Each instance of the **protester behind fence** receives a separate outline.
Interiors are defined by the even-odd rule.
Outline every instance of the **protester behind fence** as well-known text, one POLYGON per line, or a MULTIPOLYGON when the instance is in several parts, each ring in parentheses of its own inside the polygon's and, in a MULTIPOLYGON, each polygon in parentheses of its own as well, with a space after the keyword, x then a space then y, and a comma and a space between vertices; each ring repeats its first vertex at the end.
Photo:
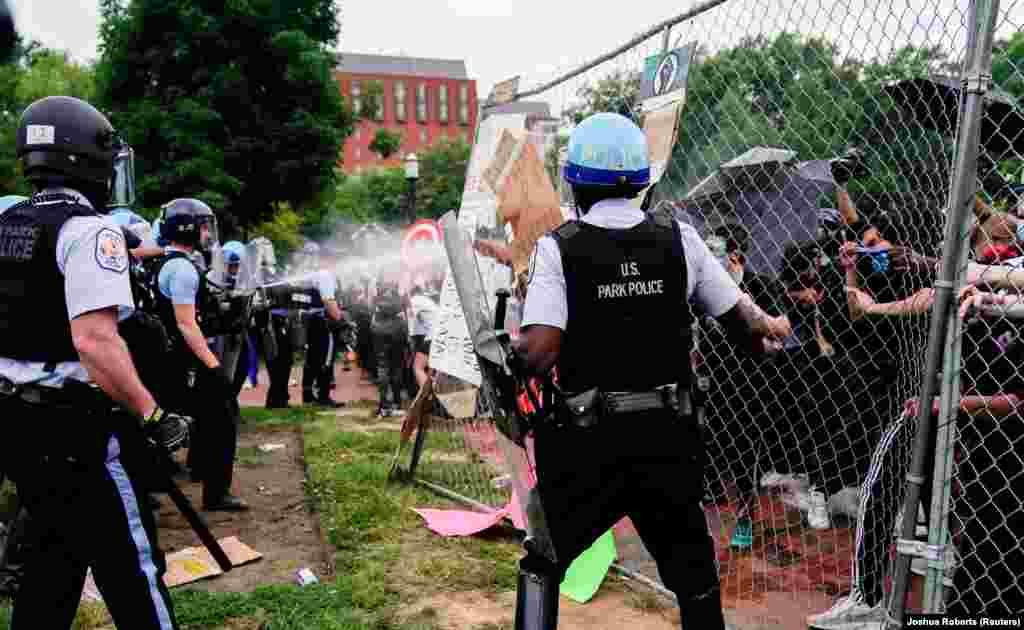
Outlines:
MULTIPOLYGON (((737 503, 736 515, 737 521, 731 540, 731 546, 742 549, 752 546, 752 518, 759 463, 763 462, 765 430, 773 421, 765 403, 769 393, 766 378, 774 374, 774 367, 764 356, 742 355, 729 351, 725 331, 711 317, 701 317, 698 346, 700 373, 709 375, 710 385, 705 409, 711 461, 727 463, 725 468, 712 466, 707 471, 711 495, 717 502, 726 495, 728 485, 735 484, 737 503)), ((750 247, 749 233, 742 225, 730 223, 715 229, 707 240, 710 251, 716 255, 742 292, 747 293, 769 316, 782 316, 781 289, 772 278, 746 271, 746 257, 750 247)))
POLYGON ((1024 421, 1019 410, 1024 397, 1024 332, 1018 310, 1013 319, 1004 318, 1002 309, 984 317, 986 304, 994 302, 1020 303, 1020 295, 1002 296, 981 293, 969 286, 961 293, 961 316, 965 318, 962 353, 964 360, 961 381, 963 390, 957 418, 958 438, 954 487, 952 541, 957 553, 947 559, 947 576, 953 573, 952 590, 948 599, 948 613, 961 616, 1015 616, 1024 614, 1024 548, 1020 543, 1024 535, 1024 421))
MULTIPOLYGON (((906 463, 906 446, 911 442, 913 425, 899 409, 892 410, 889 402, 898 392, 893 386, 883 389, 884 398, 866 401, 882 414, 890 414, 883 431, 874 440, 876 445, 858 495, 857 525, 855 532, 855 559, 850 592, 840 597, 830 609, 807 619, 812 627, 825 630, 853 627, 881 630, 885 614, 883 606, 884 582, 889 564, 889 550, 897 510, 901 503, 903 475, 906 463)), ((849 285, 847 291, 851 315, 862 331, 865 323, 879 325, 879 329, 898 331, 900 327, 896 320, 902 318, 916 318, 923 321, 922 317, 931 307, 934 295, 930 289, 920 290, 903 299, 886 303, 878 303, 865 291, 849 285)), ((850 285, 859 284, 857 244, 847 242, 840 249, 840 263, 846 272, 850 285)), ((863 356, 867 363, 878 357, 877 347, 872 347, 863 356)), ((923 487, 922 504, 927 506, 930 489, 923 487)))

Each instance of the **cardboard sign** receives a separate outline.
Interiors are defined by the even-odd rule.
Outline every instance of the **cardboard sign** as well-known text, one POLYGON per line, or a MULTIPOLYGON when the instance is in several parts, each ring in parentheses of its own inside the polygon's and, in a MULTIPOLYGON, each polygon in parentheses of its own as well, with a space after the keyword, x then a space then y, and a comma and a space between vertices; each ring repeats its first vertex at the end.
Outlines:
POLYGON ((517 75, 511 79, 498 83, 493 87, 488 100, 488 105, 499 105, 512 102, 517 94, 521 77, 517 75))

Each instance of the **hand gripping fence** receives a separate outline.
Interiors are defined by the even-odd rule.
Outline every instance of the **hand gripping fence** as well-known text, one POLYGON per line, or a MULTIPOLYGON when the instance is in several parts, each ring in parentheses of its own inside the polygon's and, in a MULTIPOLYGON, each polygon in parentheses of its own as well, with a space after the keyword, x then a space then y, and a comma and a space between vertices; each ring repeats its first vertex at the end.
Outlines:
MULTIPOLYGON (((920 611, 962 616, 1024 614, 1024 420, 1016 408, 1024 390, 1023 246, 1024 138, 1024 1, 718 0, 698 3, 600 55, 545 75, 523 73, 524 88, 499 111, 525 111, 527 131, 556 187, 571 127, 592 112, 615 110, 651 130, 653 161, 665 160, 650 200, 690 225, 751 297, 772 315, 788 315, 795 331, 771 357, 739 357, 712 318, 699 317, 691 356, 696 372, 694 400, 702 419, 711 464, 705 474, 705 513, 716 541, 726 619, 740 629, 897 623, 920 611), (668 51, 689 50, 684 103, 674 121, 642 106, 643 72, 656 72, 668 51)), ((433 382, 440 401, 419 425, 413 449, 402 450, 402 465, 411 478, 478 510, 499 511, 512 504, 513 487, 495 426, 493 400, 443 372, 433 382)), ((664 593, 657 571, 631 523, 623 521, 615 527, 619 569, 664 593)), ((608 369, 617 369, 616 348, 630 342, 630 331, 610 329, 606 346, 608 369)))

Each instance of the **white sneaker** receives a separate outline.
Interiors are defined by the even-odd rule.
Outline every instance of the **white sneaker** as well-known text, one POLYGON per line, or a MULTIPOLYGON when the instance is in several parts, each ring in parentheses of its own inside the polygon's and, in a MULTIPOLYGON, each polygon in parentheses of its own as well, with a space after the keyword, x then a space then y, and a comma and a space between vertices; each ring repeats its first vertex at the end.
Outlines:
POLYGON ((807 621, 809 627, 819 630, 883 630, 886 617, 886 613, 882 605, 868 606, 859 591, 855 590, 848 595, 836 601, 830 609, 820 614, 808 616, 807 621))
POLYGON ((846 487, 837 492, 830 497, 828 501, 828 510, 831 515, 843 515, 852 518, 857 518, 859 510, 860 500, 860 489, 856 487, 846 487))
POLYGON ((828 503, 823 492, 816 490, 814 486, 809 489, 783 493, 781 499, 784 504, 806 513, 809 525, 814 529, 827 529, 831 527, 828 509, 828 503))
POLYGON ((807 514, 808 523, 811 528, 819 530, 829 529, 831 526, 826 498, 823 492, 818 491, 813 489, 808 493, 810 505, 807 514))

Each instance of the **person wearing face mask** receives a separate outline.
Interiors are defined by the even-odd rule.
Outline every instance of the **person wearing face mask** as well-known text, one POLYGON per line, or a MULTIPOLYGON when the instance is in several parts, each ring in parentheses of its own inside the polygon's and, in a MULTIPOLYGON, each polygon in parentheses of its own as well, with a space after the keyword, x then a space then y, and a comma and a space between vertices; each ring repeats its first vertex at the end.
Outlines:
MULTIPOLYGON (((736 484, 737 521, 730 542, 731 547, 739 550, 750 548, 753 542, 752 526, 758 457, 761 448, 758 442, 759 431, 750 427, 765 427, 773 421, 764 402, 763 385, 750 376, 774 372, 766 363, 767 356, 751 356, 715 351, 728 346, 723 329, 711 320, 706 319, 701 322, 701 348, 711 350, 703 360, 711 379, 706 403, 708 434, 716 436, 715 444, 721 448, 721 457, 712 458, 716 461, 727 461, 730 465, 725 481, 736 484)), ((708 247, 740 288, 770 317, 782 316, 780 300, 782 289, 772 277, 746 271, 746 253, 749 249, 749 232, 740 224, 728 223, 715 229, 707 240, 708 247)), ((708 480, 712 495, 716 500, 726 496, 725 488, 716 487, 713 474, 708 480)))

